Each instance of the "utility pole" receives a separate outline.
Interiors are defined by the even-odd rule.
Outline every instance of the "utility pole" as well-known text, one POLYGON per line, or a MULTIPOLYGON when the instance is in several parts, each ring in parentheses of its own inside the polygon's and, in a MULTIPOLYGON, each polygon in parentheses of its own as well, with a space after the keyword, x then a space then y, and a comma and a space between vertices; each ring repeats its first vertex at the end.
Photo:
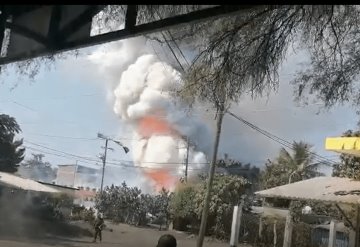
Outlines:
POLYGON ((112 141, 122 147, 125 153, 127 153, 130 151, 128 147, 124 146, 120 141, 115 140, 100 133, 99 134, 98 132, 97 137, 105 140, 105 149, 104 154, 102 157, 103 164, 102 173, 101 186, 100 191, 100 195, 102 195, 103 189, 104 176, 106 163, 107 151, 109 149, 113 151, 115 151, 111 148, 108 148, 108 142, 109 140, 112 141))
POLYGON ((76 176, 78 165, 78 160, 76 160, 76 163, 74 171, 74 176, 73 187, 75 187, 76 176))
POLYGON ((105 139, 105 149, 104 154, 102 158, 103 164, 102 173, 101 186, 100 191, 100 195, 102 195, 103 189, 104 174, 105 170, 106 160, 108 145, 108 139, 105 139))
POLYGON ((188 165, 189 155, 189 151, 190 145, 188 136, 187 138, 186 136, 187 146, 186 158, 185 163, 185 183, 187 183, 188 171, 188 165))

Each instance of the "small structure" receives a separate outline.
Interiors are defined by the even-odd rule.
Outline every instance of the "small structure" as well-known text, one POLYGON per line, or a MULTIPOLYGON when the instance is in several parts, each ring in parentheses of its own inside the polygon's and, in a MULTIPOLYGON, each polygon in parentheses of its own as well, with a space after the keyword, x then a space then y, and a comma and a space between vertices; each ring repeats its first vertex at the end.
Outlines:
POLYGON ((75 182, 77 169, 77 165, 69 164, 71 165, 59 165, 57 172, 56 179, 56 184, 66 186, 75 186, 75 182))
POLYGON ((301 181, 294 183, 288 184, 257 192, 256 193, 258 196, 265 197, 279 198, 295 200, 312 200, 316 201, 338 203, 351 204, 355 205, 360 204, 360 181, 355 181, 351 179, 347 178, 331 177, 316 177, 311 179, 301 181))
MULTIPOLYGON (((317 177, 314 178, 294 183, 276 187, 270 189, 257 192, 255 193, 259 196, 267 198, 278 198, 294 200, 309 200, 334 203, 337 204, 357 205, 358 211, 357 223, 353 230, 358 233, 360 222, 359 206, 360 202, 360 181, 355 181, 347 178, 329 177, 317 177)), ((288 215, 286 224, 284 240, 284 247, 291 246, 291 234, 292 224, 290 215, 288 215)), ((334 237, 336 233, 336 222, 331 222, 330 227, 329 246, 333 247, 335 243, 334 237)), ((352 234, 350 242, 352 242, 351 247, 355 246, 358 247, 358 236, 353 236, 352 234)), ((347 220, 350 225, 352 225, 351 220, 347 220)))

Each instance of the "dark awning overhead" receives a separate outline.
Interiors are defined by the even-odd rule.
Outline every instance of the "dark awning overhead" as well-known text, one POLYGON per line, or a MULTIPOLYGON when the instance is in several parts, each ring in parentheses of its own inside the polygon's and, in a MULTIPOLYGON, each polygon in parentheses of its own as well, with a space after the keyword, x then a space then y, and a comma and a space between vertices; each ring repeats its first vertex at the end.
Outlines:
POLYGON ((0 42, 2 45, 0 61, 0 65, 52 54, 99 44, 133 37, 168 29, 177 26, 185 24, 189 24, 211 18, 229 15, 254 8, 260 8, 256 5, 220 5, 194 11, 189 13, 172 16, 142 24, 136 24, 137 16, 137 5, 127 5, 124 29, 94 36, 90 36, 92 21, 93 17, 103 9, 107 5, 3 5, 0 9, 0 42), (4 37, 5 29, 10 31, 9 38, 4 37))

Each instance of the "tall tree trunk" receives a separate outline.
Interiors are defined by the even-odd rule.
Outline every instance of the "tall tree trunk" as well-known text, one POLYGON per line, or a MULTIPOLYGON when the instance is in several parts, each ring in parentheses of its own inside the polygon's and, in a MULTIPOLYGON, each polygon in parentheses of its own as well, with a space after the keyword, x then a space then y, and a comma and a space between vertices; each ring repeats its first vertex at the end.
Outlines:
POLYGON ((212 186, 217 158, 218 149, 220 138, 222 123, 223 118, 224 114, 224 110, 220 110, 218 115, 216 127, 216 136, 214 144, 213 153, 211 164, 209 172, 209 177, 207 183, 207 189, 204 201, 204 204, 202 213, 201 222, 198 239, 197 240, 197 247, 202 247, 205 235, 206 229, 207 220, 208 216, 209 208, 211 193, 212 186))

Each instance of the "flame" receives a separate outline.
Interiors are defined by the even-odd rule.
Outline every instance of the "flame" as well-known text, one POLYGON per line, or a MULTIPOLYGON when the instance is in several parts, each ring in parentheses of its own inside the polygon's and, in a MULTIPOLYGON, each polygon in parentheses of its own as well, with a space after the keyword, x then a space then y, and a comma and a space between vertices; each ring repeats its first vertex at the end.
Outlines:
POLYGON ((153 116, 146 116, 142 118, 141 118, 138 125, 138 130, 140 135, 147 138, 153 135, 168 135, 173 133, 174 132, 172 127, 166 121, 159 118, 157 118, 153 116))
POLYGON ((158 169, 160 170, 153 171, 149 171, 143 172, 156 183, 156 188, 157 190, 161 190, 163 187, 168 189, 169 188, 173 186, 176 181, 176 179, 171 175, 169 171, 162 169, 158 169))
MULTIPOLYGON (((163 118, 164 114, 160 114, 163 112, 157 112, 160 113, 155 116, 151 115, 142 117, 138 123, 138 133, 144 138, 149 138, 154 135, 172 135, 170 136, 178 135, 178 132, 163 118)), ((160 190, 164 187, 168 189, 169 188, 173 187, 177 180, 173 175, 171 175, 169 170, 165 169, 157 169, 152 171, 145 171, 144 174, 153 181, 155 182, 156 186, 156 190, 160 190)))

